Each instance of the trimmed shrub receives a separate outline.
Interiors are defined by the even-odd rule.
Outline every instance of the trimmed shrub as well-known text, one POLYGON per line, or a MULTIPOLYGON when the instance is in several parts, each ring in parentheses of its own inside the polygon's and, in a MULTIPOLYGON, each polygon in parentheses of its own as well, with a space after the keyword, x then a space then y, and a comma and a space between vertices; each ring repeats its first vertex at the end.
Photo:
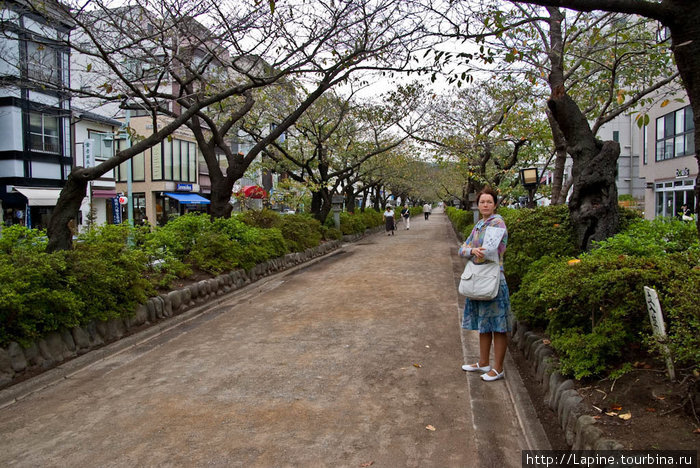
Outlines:
POLYGON ((47 253, 19 249, 0 256, 0 330, 0 345, 5 346, 12 341, 16 341, 26 346, 36 339, 63 326, 71 327, 79 324, 83 303, 72 290, 75 283, 69 272, 67 252, 47 253))
POLYGON ((573 231, 570 221, 568 208, 564 205, 541 207, 534 209, 517 209, 499 208, 499 212, 503 217, 508 230, 508 244, 504 261, 505 274, 510 288, 515 291, 519 288, 524 276, 533 266, 534 262, 544 257, 565 257, 569 258, 579 253, 575 246, 573 231))
POLYGON ((75 282, 70 287, 83 302, 80 323, 85 324, 95 319, 102 320, 132 315, 139 304, 144 303, 150 295, 154 294, 155 290, 143 273, 148 270, 148 257, 144 251, 130 245, 134 229, 122 223, 122 225, 105 225, 90 230, 80 237, 74 248, 68 255, 70 264, 69 275, 75 282))
POLYGON ((569 262, 558 258, 547 258, 535 263, 523 280, 521 287, 512 297, 513 310, 518 318, 536 326, 543 326, 552 339, 552 345, 559 355, 563 373, 573 375, 577 378, 602 375, 644 350, 641 345, 646 343, 646 350, 658 353, 659 347, 653 343, 643 288, 647 286, 657 290, 669 328, 668 344, 676 358, 690 366, 699 366, 697 350, 700 344, 698 312, 688 297, 690 287, 699 285, 700 249, 696 243, 683 252, 645 256, 626 255, 621 250, 630 250, 630 233, 622 233, 597 249, 569 262))
POLYGON ((276 212, 267 208, 259 211, 257 210, 249 210, 242 213, 237 216, 243 222, 251 226, 262 228, 268 228, 279 227, 282 222, 282 216, 276 212))
POLYGON ((454 207, 446 207, 446 213, 453 225, 456 231, 461 234, 463 239, 466 239, 470 234, 474 224, 473 218, 474 216, 471 211, 462 210, 454 207))
POLYGON ((317 220, 308 215, 296 214, 284 215, 284 220, 279 228, 290 251, 299 252, 319 245, 322 237, 321 228, 321 223, 317 220))

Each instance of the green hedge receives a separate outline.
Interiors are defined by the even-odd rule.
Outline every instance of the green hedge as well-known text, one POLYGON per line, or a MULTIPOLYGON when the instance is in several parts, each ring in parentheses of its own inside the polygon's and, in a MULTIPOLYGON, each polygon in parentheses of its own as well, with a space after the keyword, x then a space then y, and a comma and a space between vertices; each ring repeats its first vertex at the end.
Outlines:
POLYGON ((148 257, 143 251, 129 247, 128 242, 131 230, 124 226, 105 226, 81 238, 72 251, 48 253, 38 250, 31 240, 36 238, 37 232, 23 228, 12 231, 9 236, 5 236, 10 229, 3 230, 3 251, 0 256, 0 346, 12 341, 27 344, 33 340, 59 328, 83 325, 95 319, 102 320, 131 314, 139 303, 144 302, 155 290, 144 274, 148 269, 148 257), (15 242, 14 247, 8 247, 11 239, 15 242), (26 235, 15 235, 23 229, 26 235))
MULTIPOLYGON (((348 212, 339 212, 340 224, 340 230, 343 235, 359 234, 364 233, 366 229, 369 229, 374 227, 383 225, 383 214, 371 208, 367 208, 363 211, 358 210, 354 213, 348 212)), ((326 219, 324 225, 329 228, 334 227, 335 223, 334 218, 331 213, 326 219)))
POLYGON ((45 252, 47 241, 45 232, 14 226, 3 229, 0 239, 0 346, 16 341, 26 345, 52 331, 86 324, 92 321, 129 316, 156 291, 156 287, 167 288, 177 278, 188 278, 195 268, 214 274, 239 268, 249 269, 261 262, 282 256, 291 251, 300 251, 319 245, 323 234, 327 239, 341 236, 337 230, 322 227, 319 222, 306 215, 281 215, 264 210, 212 221, 207 215, 191 214, 177 217, 164 226, 152 229, 132 228, 127 225, 104 225, 81 234, 71 251, 50 253, 45 252))
MULTIPOLYGON (((630 367, 628 363, 648 353, 661 357, 661 347, 651 334, 643 287, 650 286, 658 291, 667 327, 667 345, 677 366, 683 368, 700 369, 700 310, 697 306, 697 292, 700 288, 700 246, 694 224, 672 220, 645 221, 627 210, 622 210, 621 223, 624 230, 612 238, 597 244, 594 250, 577 256, 566 206, 501 211, 509 231, 509 242, 505 258, 505 273, 511 290, 513 311, 518 319, 546 331, 560 359, 562 373, 582 378, 618 373, 630 367)), ((463 214, 452 213, 450 219, 460 220, 463 214)))

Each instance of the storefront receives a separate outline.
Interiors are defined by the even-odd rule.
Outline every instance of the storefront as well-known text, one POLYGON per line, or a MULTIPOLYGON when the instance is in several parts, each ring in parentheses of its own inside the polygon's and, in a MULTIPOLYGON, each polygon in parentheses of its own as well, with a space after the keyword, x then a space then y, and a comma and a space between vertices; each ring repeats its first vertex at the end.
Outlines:
POLYGON ((29 228, 46 229, 51 215, 59 197, 61 189, 57 188, 40 188, 14 187, 13 192, 9 193, 3 203, 3 218, 6 225, 20 224, 29 228))
POLYGON ((695 181, 691 178, 684 178, 676 180, 654 183, 655 197, 655 211, 656 217, 671 217, 678 216, 683 205, 689 207, 692 211, 695 207, 695 196, 694 191, 695 181))
POLYGON ((160 192, 156 194, 156 223, 160 226, 166 224, 168 220, 174 216, 178 216, 193 212, 208 213, 208 206, 211 201, 198 194, 193 193, 171 192, 160 192))

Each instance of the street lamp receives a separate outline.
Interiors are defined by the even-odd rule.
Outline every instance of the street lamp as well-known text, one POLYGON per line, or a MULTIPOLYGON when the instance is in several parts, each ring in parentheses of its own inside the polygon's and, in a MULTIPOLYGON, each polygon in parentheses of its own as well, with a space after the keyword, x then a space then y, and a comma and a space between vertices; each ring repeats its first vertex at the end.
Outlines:
POLYGON ((528 191, 528 208, 535 208, 534 198, 534 194, 537 189, 538 184, 539 180, 538 168, 534 167, 535 168, 528 168, 520 169, 520 175, 521 183, 528 191))

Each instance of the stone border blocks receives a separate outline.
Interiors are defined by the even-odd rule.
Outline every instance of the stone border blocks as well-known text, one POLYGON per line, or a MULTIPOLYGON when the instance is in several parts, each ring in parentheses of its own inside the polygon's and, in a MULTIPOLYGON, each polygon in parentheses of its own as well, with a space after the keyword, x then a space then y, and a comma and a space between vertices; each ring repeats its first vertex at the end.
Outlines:
POLYGON ((257 265, 247 272, 241 269, 222 274, 214 278, 203 280, 180 289, 170 291, 148 299, 145 304, 139 305, 131 316, 124 318, 115 318, 105 321, 95 321, 83 326, 53 332, 24 348, 14 341, 5 348, 0 348, 0 389, 11 385, 27 375, 42 372, 57 366, 63 362, 120 339, 133 332, 184 312, 241 288, 259 279, 290 268, 323 255, 342 246, 341 240, 334 240, 304 251, 292 253, 257 265))
POLYGON ((595 425, 596 421, 592 416, 585 414, 585 409, 582 404, 583 399, 575 388, 575 381, 567 379, 557 371, 557 359, 553 350, 543 342, 543 338, 528 330, 524 324, 516 322, 514 327, 512 340, 530 363, 535 372, 536 378, 545 392, 544 401, 549 408, 556 413, 561 427, 564 431, 566 439, 572 450, 619 450, 624 449, 623 445, 616 441, 603 438, 603 432, 595 425))

